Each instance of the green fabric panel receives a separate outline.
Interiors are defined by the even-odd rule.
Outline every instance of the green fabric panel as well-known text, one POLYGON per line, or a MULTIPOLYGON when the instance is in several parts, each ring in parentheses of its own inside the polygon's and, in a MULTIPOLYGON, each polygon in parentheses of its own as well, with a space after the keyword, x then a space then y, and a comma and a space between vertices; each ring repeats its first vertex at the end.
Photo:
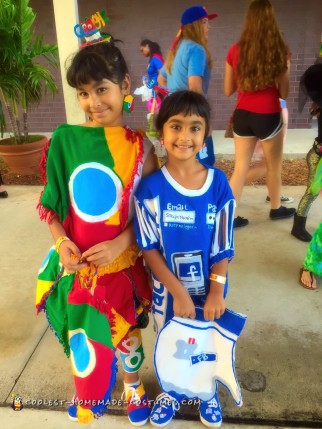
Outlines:
POLYGON ((46 312, 50 326, 53 329, 59 340, 62 344, 65 352, 68 356, 70 351, 68 339, 68 321, 67 304, 68 294, 72 287, 75 275, 69 275, 61 278, 51 293, 48 297, 46 303, 46 312))
POLYGON ((47 182, 41 200, 43 206, 59 214, 61 221, 65 220, 68 211, 69 203, 69 193, 68 186, 71 175, 78 166, 85 163, 94 162, 98 162, 110 168, 114 168, 114 161, 108 148, 103 127, 96 128, 64 124, 54 131, 48 153, 46 169, 47 177, 47 182))
POLYGON ((312 195, 317 195, 320 191, 322 188, 322 157, 321 156, 316 169, 314 177, 312 185, 311 183, 310 192, 314 194, 312 195))
POLYGON ((89 338, 100 343, 104 344, 110 348, 114 348, 112 341, 112 337, 109 323, 105 315, 101 313, 95 308, 89 305, 85 304, 68 304, 68 308, 69 330, 73 330, 83 328, 89 338))
POLYGON ((322 276, 322 222, 316 229, 309 244, 304 262, 304 267, 318 276, 322 276))

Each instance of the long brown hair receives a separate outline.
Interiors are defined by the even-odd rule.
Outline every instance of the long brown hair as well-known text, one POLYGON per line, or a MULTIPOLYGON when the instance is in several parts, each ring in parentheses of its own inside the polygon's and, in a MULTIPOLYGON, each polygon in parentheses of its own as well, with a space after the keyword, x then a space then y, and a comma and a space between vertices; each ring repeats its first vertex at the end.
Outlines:
POLYGON ((263 89, 274 84, 279 76, 287 71, 287 59, 289 51, 280 31, 277 23, 274 10, 269 0, 253 0, 248 9, 239 42, 239 55, 237 68, 238 84, 241 89, 245 91, 251 91, 263 89))
POLYGON ((211 54, 209 50, 206 38, 204 36, 204 32, 202 24, 202 20, 198 20, 184 26, 183 27, 180 34, 179 39, 174 49, 169 51, 166 58, 165 65, 166 70, 168 74, 171 74, 171 68, 178 49, 183 39, 187 39, 199 44, 205 49, 207 60, 209 71, 212 67, 212 59, 211 54))

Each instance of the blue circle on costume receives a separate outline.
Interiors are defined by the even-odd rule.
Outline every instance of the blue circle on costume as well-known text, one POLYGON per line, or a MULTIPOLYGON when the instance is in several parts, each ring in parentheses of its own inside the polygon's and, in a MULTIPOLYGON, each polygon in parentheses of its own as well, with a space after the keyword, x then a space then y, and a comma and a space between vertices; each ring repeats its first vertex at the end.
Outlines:
POLYGON ((47 266, 50 259, 52 255, 55 251, 54 245, 50 250, 45 258, 42 263, 38 273, 42 273, 44 271, 47 266))
POLYGON ((107 220, 111 216, 118 210, 119 201, 122 191, 122 184, 119 178, 112 169, 96 162, 83 164, 76 168, 71 176, 69 186, 71 201, 73 207, 80 218, 88 222, 95 222, 107 220))
POLYGON ((70 356, 74 375, 81 378, 84 378, 88 376, 92 373, 96 366, 96 355, 94 346, 91 342, 83 328, 78 328, 78 329, 69 331, 69 343, 71 352, 70 356))
POLYGON ((84 372, 88 366, 90 362, 90 352, 87 343, 86 335, 80 332, 73 335, 70 339, 70 347, 73 353, 74 362, 75 368, 78 372, 84 372))
POLYGON ((110 210, 114 205, 116 198, 116 191, 114 183, 110 176, 103 171, 95 168, 87 168, 80 171, 74 179, 73 185, 74 193, 74 198, 79 209, 83 212, 92 216, 97 216, 110 210), (104 195, 104 198, 100 198, 97 200, 96 194, 104 195), (106 196, 106 189, 110 190, 106 196), (95 186, 95 193, 93 187, 93 186, 95 186))

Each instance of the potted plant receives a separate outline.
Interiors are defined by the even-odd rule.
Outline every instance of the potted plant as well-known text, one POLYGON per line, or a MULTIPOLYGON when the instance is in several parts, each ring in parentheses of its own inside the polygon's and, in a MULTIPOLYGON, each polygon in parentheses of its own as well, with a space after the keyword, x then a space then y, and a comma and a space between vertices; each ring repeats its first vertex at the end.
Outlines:
POLYGON ((49 140, 44 136, 29 135, 28 112, 32 106, 38 105, 46 93, 50 92, 53 96, 59 91, 52 73, 49 68, 58 68, 57 46, 44 43, 43 36, 34 37, 33 26, 36 16, 29 4, 29 0, 1 0, 0 17, 0 130, 3 138, 3 131, 10 131, 10 138, 0 139, 0 154, 8 168, 9 172, 19 174, 33 174, 40 171, 39 163, 43 146, 49 140), (28 159, 28 151, 32 153, 31 165, 28 159), (6 117, 4 111, 8 112, 6 117))

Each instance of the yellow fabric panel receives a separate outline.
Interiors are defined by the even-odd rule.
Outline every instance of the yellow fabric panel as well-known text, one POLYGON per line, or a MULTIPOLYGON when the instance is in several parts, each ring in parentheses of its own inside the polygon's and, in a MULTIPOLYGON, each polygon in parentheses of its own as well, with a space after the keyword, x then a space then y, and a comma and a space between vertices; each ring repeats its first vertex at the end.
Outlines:
POLYGON ((110 127, 105 129, 105 135, 108 145, 108 147, 114 160, 114 169, 115 173, 119 176, 123 183, 123 187, 127 186, 131 179, 136 160, 137 154, 138 145, 126 139, 126 131, 124 128, 116 127, 110 127))
POLYGON ((54 281, 39 280, 38 278, 37 282, 36 295, 36 305, 40 303, 43 296, 43 295, 49 291, 51 287, 54 283, 54 281))
MULTIPOLYGON (((122 181, 123 185, 123 189, 129 184, 132 178, 133 172, 136 162, 139 144, 133 143, 126 138, 126 130, 122 127, 109 127, 105 129, 105 136, 108 146, 110 152, 114 161, 114 171, 122 181)), ((106 224, 111 225, 120 225, 120 212, 118 211, 106 221, 106 224)))

